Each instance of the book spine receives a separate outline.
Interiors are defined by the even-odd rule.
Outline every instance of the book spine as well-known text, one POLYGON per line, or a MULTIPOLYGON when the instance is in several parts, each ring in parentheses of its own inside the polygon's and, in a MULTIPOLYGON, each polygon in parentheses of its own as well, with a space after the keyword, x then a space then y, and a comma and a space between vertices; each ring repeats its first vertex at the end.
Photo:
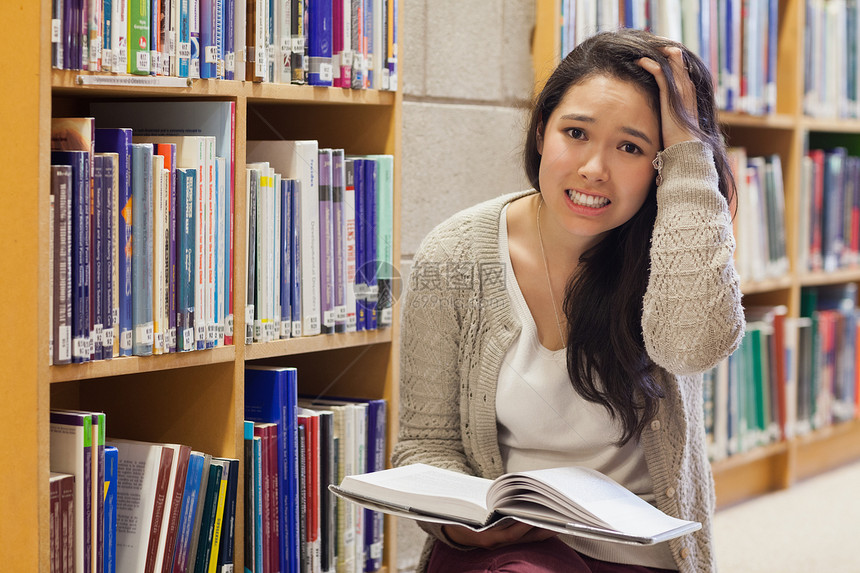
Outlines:
POLYGON ((281 182, 281 211, 280 272, 279 282, 280 296, 280 338, 285 339, 290 337, 292 329, 292 316, 290 300, 291 282, 291 261, 293 254, 291 229, 293 214, 292 210, 291 181, 284 178, 281 182))
POLYGON ((106 464, 105 423, 106 417, 104 413, 92 413, 93 435, 93 459, 94 463, 93 480, 93 550, 92 554, 93 562, 96 573, 103 573, 104 569, 105 517, 105 494, 106 464))
POLYGON ((276 74, 277 66, 277 62, 280 58, 279 51, 279 46, 277 46, 275 40, 277 33, 277 25, 278 21, 277 14, 278 5, 276 0, 265 0, 266 17, 264 22, 266 38, 266 81, 273 82, 279 81, 276 74))
POLYGON ((198 166, 197 190, 195 238, 195 251, 196 255, 195 268, 195 335, 196 347, 199 351, 205 348, 206 328, 205 315, 205 275, 206 253, 206 215, 208 208, 208 171, 206 157, 206 145, 204 136, 197 140, 199 161, 198 166))
POLYGON ((64 63, 65 51, 63 37, 63 15, 65 2, 61 0, 52 0, 51 23, 51 60, 53 68, 60 69, 64 69, 64 63))
POLYGON ((300 177, 301 183, 301 224, 302 304, 302 336, 321 334, 321 317, 320 294, 321 290, 320 267, 319 167, 317 141, 296 142, 296 148, 302 172, 300 177))
POLYGON ((389 80, 389 91, 398 91, 398 36, 399 0, 387 0, 388 10, 388 53, 387 64, 389 80))
POLYGON ((118 468, 118 451, 116 447, 105 447, 104 512, 104 550, 103 569, 104 573, 116 573, 116 556, 117 546, 116 542, 117 524, 117 490, 118 468))
POLYGON ((177 328, 179 351, 195 350, 194 319, 195 314, 194 301, 195 253, 196 220, 195 212, 197 185, 197 172, 195 168, 177 169, 178 200, 179 210, 179 248, 177 270, 178 275, 177 286, 178 323, 177 328))
POLYGON ((365 271, 366 290, 367 294, 366 299, 366 318, 365 329, 374 331, 377 327, 377 305, 379 289, 377 283, 377 203, 379 184, 377 162, 373 159, 366 159, 365 164, 364 198, 366 223, 364 231, 365 235, 365 257, 363 267, 365 271))
POLYGON ((208 569, 209 558, 211 554, 216 514, 219 496, 221 477, 223 468, 213 459, 209 469, 209 475, 198 537, 197 550, 193 572, 198 573, 206 573, 208 569))
POLYGON ((224 459, 218 459, 217 461, 222 467, 217 496, 218 500, 215 509, 214 522, 212 528, 212 537, 211 548, 208 553, 208 563, 205 569, 206 573, 215 573, 217 569, 223 532, 226 500, 229 477, 229 462, 224 459))
POLYGON ((367 208, 365 159, 355 158, 353 162, 354 185, 355 225, 356 261, 355 284, 356 310, 356 331, 365 331, 367 324, 368 296, 367 273, 367 231, 368 221, 367 208))
POLYGON ((166 277, 165 286, 167 290, 167 305, 166 352, 177 352, 177 346, 177 279, 178 223, 176 163, 176 144, 159 144, 165 148, 165 155, 168 181, 167 200, 166 251, 165 261, 166 277))
POLYGON ((151 70, 150 41, 150 0, 128 0, 128 33, 127 38, 128 56, 128 73, 140 75, 149 75, 151 70))
POLYGON ((299 571, 305 572, 311 571, 308 553, 308 528, 309 524, 308 501, 307 451, 306 441, 307 428, 304 422, 297 422, 298 440, 298 495, 296 504, 299 512, 298 523, 299 542, 298 546, 299 562, 299 571))
POLYGON ((112 0, 104 0, 101 2, 103 11, 102 15, 101 58, 101 71, 110 72, 113 68, 114 59, 112 47, 112 35, 113 17, 112 0))
POLYGON ((263 530, 265 526, 263 520, 263 494, 262 451, 262 441, 260 437, 255 436, 253 444, 254 450, 254 459, 253 463, 254 479, 254 558, 254 573, 261 571, 266 571, 264 564, 266 557, 263 542, 263 530))
POLYGON ((105 230, 105 267, 106 271, 104 308, 103 313, 105 320, 103 335, 103 353, 106 358, 112 358, 119 355, 119 343, 118 336, 119 332, 118 317, 119 313, 118 272, 118 252, 119 246, 118 223, 119 216, 118 207, 119 192, 118 181, 118 154, 114 153, 105 154, 103 175, 105 183, 105 205, 103 226, 105 230))
POLYGON ((272 445, 268 434, 263 426, 256 426, 255 433, 260 439, 260 483, 258 493, 261 499, 260 537, 261 555, 259 570, 267 573, 271 571, 273 558, 272 549, 275 545, 272 540, 272 519, 271 514, 273 506, 271 495, 271 481, 275 479, 272 475, 269 452, 272 445))
POLYGON ((71 476, 62 480, 60 493, 61 513, 61 526, 62 530, 61 545, 61 554, 59 557, 61 565, 61 571, 68 572, 74 571, 75 563, 75 513, 77 506, 75 502, 75 478, 71 476))
POLYGON ((215 274, 216 270, 215 257, 217 222, 216 216, 217 202, 217 184, 215 146, 215 137, 205 137, 206 148, 208 195, 205 216, 205 252, 204 299, 206 331, 204 348, 214 348, 216 339, 215 306, 215 274))
POLYGON ((344 213, 345 245, 344 268, 343 272, 345 283, 344 295, 345 313, 345 332, 356 332, 357 307, 356 294, 356 243, 357 239, 356 228, 356 197, 354 181, 354 167, 352 159, 344 159, 344 194, 343 205, 344 213))
POLYGON ((104 292, 106 275, 104 265, 105 254, 104 225, 105 194, 103 174, 104 166, 104 156, 98 153, 94 158, 93 164, 92 189, 90 212, 90 239, 91 243, 90 274, 91 295, 90 300, 90 313, 91 359, 100 360, 104 358, 102 333, 104 326, 104 292))
POLYGON ((394 246, 393 219, 394 200, 393 191, 393 157, 389 155, 375 156, 378 167, 377 197, 376 208, 376 249, 375 262, 377 270, 377 284, 378 288, 377 307, 378 327, 392 326, 393 316, 394 246))
POLYGON ((319 153, 319 211, 320 233, 320 291, 321 333, 326 334, 334 333, 335 323, 334 284, 334 232, 332 226, 332 149, 321 149, 319 153))
POLYGON ((254 546, 255 528, 255 502, 256 490, 254 466, 254 441, 253 422, 246 419, 243 423, 243 517, 244 528, 243 535, 244 572, 249 573, 256 571, 254 546))
POLYGON ((291 79, 291 83, 296 84, 302 84, 306 83, 304 58, 305 50, 304 23, 305 5, 304 0, 291 0, 291 70, 292 74, 291 79))
POLYGON ((164 543, 160 545, 160 552, 161 568, 158 570, 162 573, 168 573, 172 570, 173 560, 179 532, 181 513, 183 506, 183 499, 185 492, 184 486, 187 478, 191 456, 191 448, 187 446, 178 446, 176 453, 175 468, 173 480, 173 489, 171 498, 169 502, 169 512, 166 516, 166 532, 162 533, 164 543))
POLYGON ((190 71, 191 46, 190 43, 190 5, 189 0, 179 0, 178 9, 177 44, 177 75, 180 77, 189 77, 190 71))
POLYGON ((133 354, 140 356, 153 354, 152 265, 152 229, 153 223, 152 174, 153 149, 151 144, 132 144, 132 160, 133 188, 132 193, 134 218, 132 244, 132 294, 133 354))
POLYGON ((345 293, 346 285, 346 226, 344 214, 345 172, 344 159, 344 150, 335 148, 332 153, 332 220, 333 242, 333 262, 332 267, 334 287, 333 296, 335 327, 335 332, 346 332, 346 297, 345 293))
POLYGON ((72 167, 72 257, 72 362, 85 362, 90 360, 90 288, 89 260, 90 256, 90 228, 89 205, 90 183, 88 154, 84 152, 52 152, 53 161, 68 161, 72 167))
POLYGON ((333 73, 332 66, 332 0, 314 0, 310 5, 310 24, 308 34, 309 39, 308 54, 308 84, 318 86, 332 86, 333 73))
POLYGON ((282 208, 282 177, 273 170, 273 186, 272 190, 273 204, 272 212, 273 216, 273 224, 272 233, 273 237, 272 250, 273 267, 271 300, 272 324, 272 332, 271 339, 276 340, 280 338, 281 328, 281 261, 282 238, 281 234, 283 213, 282 208))
POLYGON ((200 17, 200 0, 189 0, 189 78, 200 78, 201 56, 200 31, 201 24, 200 17))
POLYGON ((191 452, 189 459, 188 469, 184 483, 181 511, 178 526, 178 531, 170 570, 174 573, 181 573, 185 571, 188 560, 188 553, 192 538, 194 534, 193 527, 199 501, 202 475, 204 467, 204 456, 198 452, 191 452))
POLYGON ((64 165, 51 167, 51 184, 54 197, 53 266, 53 364, 67 364, 71 362, 72 356, 71 331, 72 325, 72 265, 71 261, 72 231, 72 166, 64 165))
POLYGON ((164 287, 166 278, 165 267, 165 228, 167 196, 164 187, 164 156, 159 154, 158 146, 154 145, 154 151, 152 171, 152 215, 153 219, 151 244, 152 272, 152 290, 153 344, 153 354, 163 354, 165 346, 165 336, 166 328, 164 306, 166 299, 166 291, 164 287))
POLYGON ((170 447, 162 446, 158 465, 155 496, 148 542, 146 544, 145 573, 154 573, 159 543, 159 538, 163 524, 165 508, 167 501, 167 492, 174 461, 174 452, 170 447))
POLYGON ((297 180, 289 180, 292 216, 290 222, 292 252, 290 273, 291 277, 290 294, 290 304, 292 319, 292 337, 302 337, 302 265, 301 222, 301 182, 297 180))
POLYGON ((279 18, 279 36, 278 40, 280 49, 280 70, 279 81, 282 83, 290 83, 292 76, 291 59, 292 61, 291 48, 292 14, 292 4, 291 0, 278 0, 279 18))
POLYGON ((255 301, 256 293, 256 242, 257 231, 256 227, 257 219, 257 204, 259 177, 259 171, 254 169, 246 168, 246 175, 246 286, 245 329, 245 344, 251 344, 254 340, 255 301))
POLYGON ((242 2, 245 0, 223 0, 223 30, 222 35, 224 42, 224 78, 228 80, 235 80, 235 38, 234 33, 235 1, 242 2))
MULTIPOLYGON (((385 400, 369 400, 368 405, 368 434, 367 438, 368 456, 368 472, 385 470, 386 464, 387 404, 385 400)), ((384 540, 384 518, 381 512, 369 510, 365 510, 366 571, 377 571, 382 565, 382 556, 384 540)))
POLYGON ((219 573, 229 573, 233 571, 234 567, 235 522, 237 502, 238 486, 239 459, 228 459, 229 473, 226 488, 226 493, 224 509, 224 515, 222 527, 222 539, 218 559, 218 569, 219 573))

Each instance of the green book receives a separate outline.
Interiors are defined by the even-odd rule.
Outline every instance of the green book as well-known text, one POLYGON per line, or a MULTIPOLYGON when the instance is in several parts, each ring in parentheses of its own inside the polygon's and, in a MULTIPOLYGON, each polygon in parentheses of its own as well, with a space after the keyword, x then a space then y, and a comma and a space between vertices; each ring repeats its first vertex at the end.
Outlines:
POLYGON ((151 17, 149 0, 129 0, 127 16, 128 24, 127 42, 128 72, 133 74, 144 75, 150 75, 150 29, 151 17))

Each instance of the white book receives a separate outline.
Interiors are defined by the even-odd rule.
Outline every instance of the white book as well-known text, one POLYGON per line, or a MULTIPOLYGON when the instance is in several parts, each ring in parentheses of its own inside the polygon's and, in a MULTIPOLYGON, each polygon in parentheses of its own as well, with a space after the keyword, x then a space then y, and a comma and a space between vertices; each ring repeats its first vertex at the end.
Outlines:
POLYGON ((316 141, 280 141, 247 141, 247 161, 268 161, 274 170, 284 177, 298 180, 300 199, 300 213, 296 214, 300 223, 300 252, 302 284, 302 336, 321 334, 320 303, 319 210, 318 157, 318 145, 316 141))
POLYGON ((234 79, 238 81, 245 81, 245 67, 247 59, 246 52, 246 2, 245 1, 235 2, 234 25, 234 79))
POLYGON ((651 545, 697 531, 702 524, 669 516, 606 476, 594 470, 580 467, 562 467, 505 474, 494 481, 422 464, 412 465, 346 478, 333 491, 368 508, 427 522, 464 525, 478 531, 490 528, 510 519, 565 534, 632 545, 651 545))
POLYGON ((111 2, 112 15, 111 28, 111 71, 118 73, 127 73, 127 51, 128 3, 123 1, 111 2))
MULTIPOLYGON (((158 544, 158 537, 153 538, 156 525, 154 519, 159 496, 159 478, 164 479, 162 472, 167 470, 172 471, 176 456, 174 450, 162 444, 116 439, 106 441, 106 445, 116 447, 118 451, 118 470, 117 493, 116 570, 125 573, 143 573, 146 569, 146 563, 150 544, 158 544)), ((162 528, 159 521, 159 535, 162 528)))
POLYGON ((229 246, 227 234, 227 222, 228 196, 226 190, 226 180, 228 176, 225 159, 219 156, 216 160, 218 177, 217 200, 217 220, 216 235, 217 239, 216 252, 216 296, 217 304, 215 310, 215 322, 217 326, 216 335, 216 346, 223 346, 227 319, 229 287, 227 283, 227 269, 226 265, 229 258, 228 250, 229 246))
POLYGON ((291 83, 291 37, 292 15, 292 4, 291 0, 280 0, 277 2, 279 11, 278 16, 279 23, 278 26, 277 44, 280 50, 280 62, 276 62, 276 67, 279 71, 279 82, 288 84, 291 83))

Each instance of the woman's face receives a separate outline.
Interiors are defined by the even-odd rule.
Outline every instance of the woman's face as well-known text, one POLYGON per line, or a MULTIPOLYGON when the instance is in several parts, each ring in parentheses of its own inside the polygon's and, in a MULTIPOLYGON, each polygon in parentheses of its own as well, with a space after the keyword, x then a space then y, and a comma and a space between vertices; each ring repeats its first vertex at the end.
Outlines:
POLYGON ((594 245, 609 231, 625 223, 636 214, 645 201, 656 175, 652 162, 660 148, 660 127, 657 115, 643 91, 628 82, 605 76, 594 76, 570 88, 550 116, 538 141, 538 150, 541 155, 539 174, 541 192, 556 224, 569 234, 584 240, 585 249, 594 245))

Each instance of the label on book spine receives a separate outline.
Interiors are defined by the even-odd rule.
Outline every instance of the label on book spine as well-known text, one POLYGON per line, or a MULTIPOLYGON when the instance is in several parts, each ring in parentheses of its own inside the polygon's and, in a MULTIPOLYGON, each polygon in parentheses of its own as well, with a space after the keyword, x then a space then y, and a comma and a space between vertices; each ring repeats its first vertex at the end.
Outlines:
POLYGON ((133 345, 133 333, 130 329, 121 333, 120 338, 120 348, 124 350, 131 350, 133 345))
POLYGON ((214 64, 218 63, 218 46, 206 46, 204 51, 205 59, 205 63, 210 64, 214 64))
POLYGON ((136 53, 137 59, 137 67, 140 71, 144 72, 148 72, 150 68, 150 57, 149 52, 141 51, 136 53))
POLYGON ((184 59, 190 59, 191 55, 191 46, 190 42, 178 42, 178 48, 179 58, 184 59))
POLYGON ((136 337, 142 345, 149 345, 153 344, 154 330, 153 322, 149 322, 136 326, 137 335, 136 337))
POLYGON ((245 343, 249 344, 253 343, 254 327, 254 305, 248 304, 250 305, 246 305, 245 314, 245 343))
POLYGON ((233 314, 228 314, 225 320, 225 324, 224 331, 225 336, 233 336, 234 321, 233 314))
POLYGON ((61 29, 62 27, 61 20, 57 19, 51 19, 51 43, 59 43, 61 40, 61 29))
POLYGON ((60 360, 71 360, 71 326, 61 326, 58 333, 59 355, 60 360))

